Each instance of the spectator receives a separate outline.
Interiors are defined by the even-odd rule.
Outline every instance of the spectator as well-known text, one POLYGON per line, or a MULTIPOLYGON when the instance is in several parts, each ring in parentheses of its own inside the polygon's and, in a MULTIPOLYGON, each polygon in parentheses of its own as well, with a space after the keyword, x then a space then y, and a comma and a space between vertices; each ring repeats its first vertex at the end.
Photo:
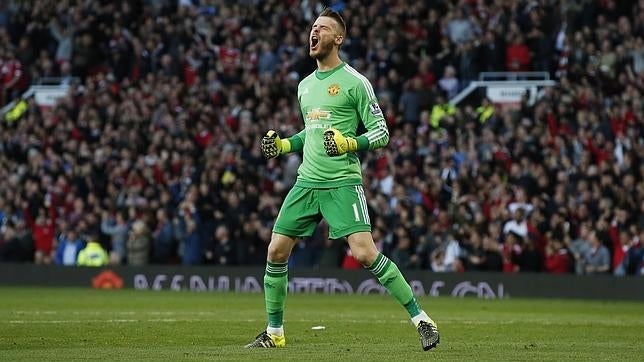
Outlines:
POLYGON ((126 217, 123 211, 116 212, 114 220, 106 210, 102 215, 101 228, 101 232, 110 236, 110 243, 111 247, 110 256, 110 264, 122 264, 126 256, 126 247, 128 236, 129 227, 126 221, 126 217))
POLYGON ((520 271, 520 261, 523 250, 523 237, 513 232, 511 232, 506 235, 505 240, 502 251, 503 257, 503 271, 507 273, 512 273, 520 271))
POLYGON ((74 34, 74 30, 73 26, 65 24, 60 24, 58 19, 55 18, 50 21, 49 28, 52 36, 57 42, 57 49, 55 55, 55 59, 58 64, 61 64, 70 62, 72 57, 72 46, 74 34))
POLYGON ((446 272, 461 271, 463 270, 462 263, 460 260, 461 253, 461 249, 458 241, 449 235, 447 241, 434 251, 431 256, 431 269, 435 272, 446 272))
POLYGON ((195 207, 191 202, 187 201, 180 206, 178 219, 175 222, 175 228, 179 233, 177 239, 182 241, 179 247, 179 253, 182 257, 182 263, 185 265, 194 265, 199 264, 203 261, 204 251, 202 244, 202 239, 199 231, 200 219, 195 207))
POLYGON ((474 230, 470 235, 469 239, 470 243, 466 247, 465 269, 469 270, 484 270, 485 256, 485 251, 483 247, 483 241, 480 234, 474 230))
POLYGON ((215 246, 214 247, 214 263, 218 265, 237 265, 236 256, 236 252, 234 242, 230 238, 229 230, 225 225, 221 225, 217 227, 215 232, 214 239, 215 246))
POLYGON ((44 211, 39 210, 35 222, 32 217, 31 213, 27 207, 24 208, 24 217, 32 232, 35 247, 34 260, 36 264, 51 264, 55 252, 54 247, 56 213, 53 207, 49 204, 49 217, 45 216, 44 211))
POLYGON ((522 238, 528 237, 528 225, 526 219, 526 213, 524 208, 520 207, 514 208, 513 218, 504 224, 503 233, 506 234, 513 233, 517 235, 522 238))
POLYGON ((597 236, 596 232, 591 232, 589 236, 590 248, 584 257, 585 274, 599 274, 608 272, 610 269, 610 255, 608 250, 601 242, 597 236))
POLYGON ((630 248, 632 244, 631 238, 628 231, 624 230, 620 231, 618 236, 615 236, 616 231, 615 225, 612 225, 609 232, 613 243, 613 254, 612 269, 615 275, 620 276, 624 276, 627 272, 626 268, 628 264, 627 257, 630 248))
POLYGON ((447 99, 451 99, 457 95, 459 90, 459 81, 456 75, 456 71, 454 67, 449 64, 445 69, 443 77, 438 81, 439 87, 444 93, 447 99))
POLYGON ((474 31, 473 26, 461 8, 457 8, 454 13, 452 19, 448 21, 447 26, 447 33, 451 42, 457 44, 469 41, 474 38, 474 31))
POLYGON ((163 263, 170 260, 175 254, 176 247, 174 227, 172 223, 169 219, 166 210, 161 208, 156 211, 156 228, 152 233, 152 250, 153 252, 152 261, 156 263, 163 263))
POLYGON ((568 250, 564 247, 562 242, 557 239, 553 239, 548 245, 546 249, 545 269, 548 273, 563 274, 569 273, 571 269, 571 259, 569 255, 568 250))
POLYGON ((483 241, 484 255, 484 260, 482 264, 482 270, 489 271, 503 271, 503 260, 502 255, 500 251, 500 246, 494 240, 489 237, 484 237, 483 241))
POLYGON ((476 61, 476 54, 477 50, 469 40, 468 42, 464 42, 457 47, 456 54, 458 58, 458 73, 460 77, 459 82, 459 87, 464 88, 468 86, 471 81, 475 80, 478 74, 478 65, 476 61))
POLYGON ((567 247, 570 251, 573 257, 575 268, 575 273, 579 275, 584 274, 585 266, 585 257, 590 251, 590 246, 589 237, 591 232, 589 227, 587 223, 582 223, 579 228, 579 232, 578 237, 574 240, 569 242, 569 237, 566 238, 566 243, 567 247))
POLYGON ((28 262, 33 261, 34 252, 33 247, 32 232, 27 228, 23 219, 18 219, 15 225, 8 223, 0 228, 0 233, 3 237, 0 237, 0 261, 17 262, 28 262))
POLYGON ((440 126, 450 122, 450 117, 455 115, 456 111, 455 107, 449 103, 445 102, 445 99, 441 96, 436 98, 436 102, 432 108, 430 119, 430 125, 437 130, 440 126))
POLYGON ((525 45, 523 36, 516 34, 512 38, 508 47, 506 51, 506 70, 513 72, 521 72, 530 70, 531 56, 529 48, 525 45))
POLYGON ((78 255, 77 264, 78 266, 97 267, 103 266, 109 264, 109 258, 107 253, 99 243, 92 239, 87 243, 86 247, 81 250, 78 255))
POLYGON ((24 90, 25 86, 24 81, 26 78, 23 72, 23 67, 19 59, 17 59, 13 49, 4 48, 0 48, 0 74, 2 78, 2 93, 0 101, 3 105, 9 102, 18 96, 20 92, 24 90))
POLYGON ((79 253, 85 246, 85 242, 79 238, 75 230, 72 229, 60 234, 58 238, 55 257, 54 261, 56 265, 73 266, 77 263, 79 253))
POLYGON ((541 255, 538 250, 536 250, 534 243, 530 240, 524 238, 520 254, 517 263, 521 272, 540 272, 542 268, 542 259, 541 255))
POLYGON ((422 103, 420 90, 421 84, 421 78, 414 78, 406 83, 405 88, 399 100, 399 110, 403 115, 403 121, 415 125, 419 124, 419 119, 421 104, 422 103))
POLYGON ((639 235, 633 238, 632 242, 624 261, 624 267, 626 274, 631 275, 643 275, 644 269, 644 248, 642 245, 642 241, 644 238, 644 229, 640 229, 639 235))
POLYGON ((411 246, 411 241, 405 230, 401 228, 400 236, 398 237, 398 241, 395 249, 392 253, 392 260, 403 269, 411 269, 415 267, 418 261, 417 256, 412 253, 411 246))
POLYGON ((505 55, 504 51, 505 47, 502 40, 502 37, 498 36, 494 31, 488 30, 485 34, 478 48, 479 56, 479 67, 480 71, 486 71, 490 72, 495 71, 504 71, 504 66, 505 55))
POLYGON ((260 76, 267 74, 269 75, 273 73, 277 69, 278 63, 278 58, 274 53, 271 44, 268 42, 262 44, 262 51, 259 57, 258 64, 258 71, 260 76))
POLYGON ((131 230, 127 242, 127 260, 128 264, 138 266, 143 265, 147 265, 148 263, 150 251, 150 235, 147 226, 143 220, 137 220, 132 223, 131 230))
POLYGON ((343 239, 329 239, 328 236, 325 240, 324 248, 321 256, 317 265, 321 268, 334 268, 341 265, 345 251, 345 243, 343 239))

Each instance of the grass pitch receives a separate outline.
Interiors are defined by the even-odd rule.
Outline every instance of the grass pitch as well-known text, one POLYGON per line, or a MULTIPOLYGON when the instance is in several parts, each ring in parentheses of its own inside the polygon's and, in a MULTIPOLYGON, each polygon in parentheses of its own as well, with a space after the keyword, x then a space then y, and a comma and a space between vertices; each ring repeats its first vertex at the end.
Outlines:
POLYGON ((120 291, 101 291, 85 289, 68 289, 0 288, 0 361, 135 360, 276 360, 395 361, 429 359, 470 361, 489 360, 499 361, 514 360, 644 360, 644 303, 546 300, 489 300, 442 298, 424 298, 419 301, 440 325, 441 341, 437 349, 422 352, 415 330, 407 319, 406 313, 391 297, 334 295, 288 295, 285 317, 287 348, 274 350, 246 350, 241 347, 265 327, 263 297, 258 294, 120 291), (318 325, 326 326, 325 330, 311 330, 318 325))

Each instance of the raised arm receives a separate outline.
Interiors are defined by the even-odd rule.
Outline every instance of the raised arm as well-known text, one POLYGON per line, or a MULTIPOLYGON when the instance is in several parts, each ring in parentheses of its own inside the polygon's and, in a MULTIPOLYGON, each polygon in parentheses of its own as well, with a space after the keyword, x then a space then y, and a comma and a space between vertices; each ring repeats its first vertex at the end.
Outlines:
POLYGON ((368 80, 364 77, 360 75, 361 83, 355 89, 354 97, 358 113, 362 122, 367 130, 367 132, 361 135, 356 138, 358 150, 371 150, 384 147, 389 143, 389 133, 385 119, 379 105, 372 86, 368 80))
POLYGON ((389 143, 389 132, 382 112, 378 104, 375 94, 371 85, 367 79, 356 72, 354 75, 359 79, 358 85, 348 91, 353 99, 357 114, 367 130, 367 132, 359 136, 355 137, 345 135, 335 128, 331 128, 324 132, 324 145, 326 153, 331 157, 338 156, 351 152, 366 150, 371 150, 384 147, 389 143))

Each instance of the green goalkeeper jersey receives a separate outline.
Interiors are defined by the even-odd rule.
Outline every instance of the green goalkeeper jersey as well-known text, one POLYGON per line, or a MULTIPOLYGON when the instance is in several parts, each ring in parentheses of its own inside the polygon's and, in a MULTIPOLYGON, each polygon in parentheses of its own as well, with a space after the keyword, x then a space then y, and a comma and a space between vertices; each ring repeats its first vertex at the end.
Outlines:
POLYGON ((300 82, 298 88, 298 98, 305 125, 304 129, 292 138, 299 137, 303 144, 303 161, 298 170, 297 186, 312 188, 332 188, 362 184, 362 179, 360 161, 354 152, 334 157, 327 156, 323 143, 323 132, 330 128, 337 128, 344 136, 356 138, 359 150, 374 149, 386 146, 389 140, 389 133, 384 118, 369 80, 346 63, 342 64, 332 70, 323 72, 315 71, 300 82), (367 131, 360 136, 356 135, 359 122, 363 123, 367 131))

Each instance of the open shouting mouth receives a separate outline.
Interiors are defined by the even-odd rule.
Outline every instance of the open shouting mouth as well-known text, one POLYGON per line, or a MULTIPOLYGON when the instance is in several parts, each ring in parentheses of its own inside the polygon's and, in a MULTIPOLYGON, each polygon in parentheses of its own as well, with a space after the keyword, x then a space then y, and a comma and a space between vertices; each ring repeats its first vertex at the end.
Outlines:
POLYGON ((312 51, 317 49, 319 44, 319 37, 316 35, 312 35, 310 41, 310 50, 312 50, 312 51))

